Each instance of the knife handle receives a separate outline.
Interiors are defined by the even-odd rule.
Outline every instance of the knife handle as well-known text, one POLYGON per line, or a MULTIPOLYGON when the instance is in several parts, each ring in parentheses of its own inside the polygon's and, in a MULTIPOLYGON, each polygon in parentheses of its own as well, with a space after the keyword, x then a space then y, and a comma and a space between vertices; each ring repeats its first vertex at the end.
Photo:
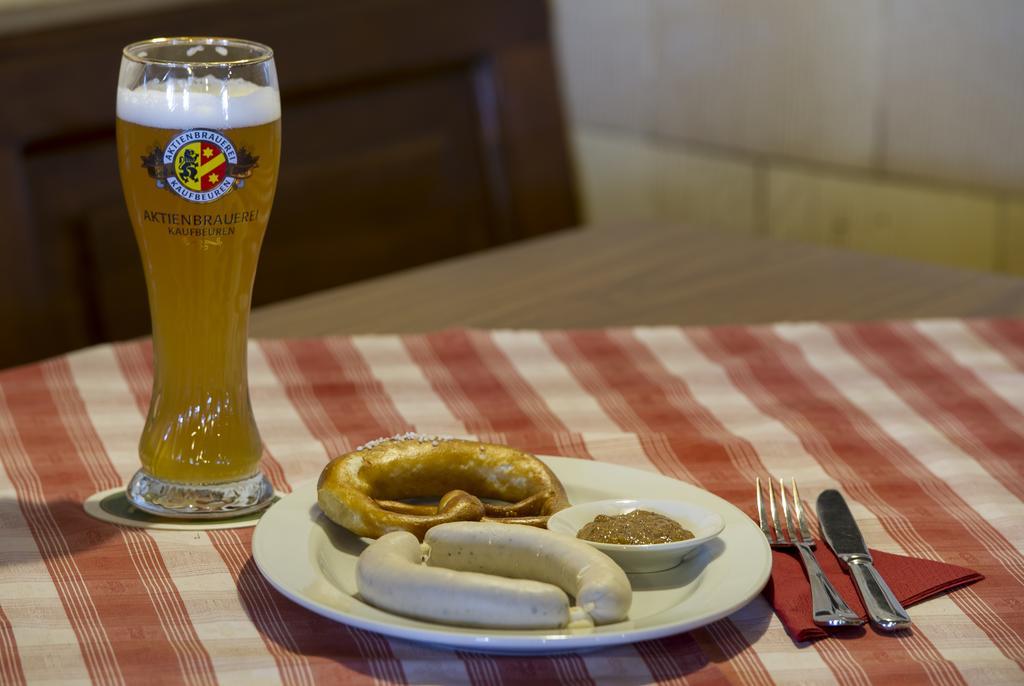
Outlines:
POLYGON ((884 581, 874 568, 870 560, 864 559, 853 559, 848 561, 849 571, 855 582, 856 587, 871 621, 884 631, 894 631, 907 628, 911 623, 910 617, 884 581))
POLYGON ((839 593, 830 582, 818 563, 810 546, 805 544, 797 544, 807 573, 811 591, 812 607, 812 618, 815 624, 822 627, 860 626, 864 623, 854 610, 848 606, 839 593))

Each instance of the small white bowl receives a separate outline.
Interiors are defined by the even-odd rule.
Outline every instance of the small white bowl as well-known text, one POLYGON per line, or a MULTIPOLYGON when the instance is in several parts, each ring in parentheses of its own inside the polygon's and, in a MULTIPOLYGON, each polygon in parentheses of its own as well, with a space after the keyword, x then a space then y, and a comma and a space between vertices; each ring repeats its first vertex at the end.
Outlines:
POLYGON ((669 517, 694 534, 694 539, 665 543, 631 545, 584 541, 608 555, 628 573, 643 573, 660 571, 672 568, 696 552, 701 545, 719 535, 724 528, 724 521, 720 515, 703 507, 679 501, 663 500, 618 499, 596 501, 574 505, 553 514, 547 522, 550 530, 575 537, 580 529, 599 515, 618 515, 641 509, 657 513, 669 517))

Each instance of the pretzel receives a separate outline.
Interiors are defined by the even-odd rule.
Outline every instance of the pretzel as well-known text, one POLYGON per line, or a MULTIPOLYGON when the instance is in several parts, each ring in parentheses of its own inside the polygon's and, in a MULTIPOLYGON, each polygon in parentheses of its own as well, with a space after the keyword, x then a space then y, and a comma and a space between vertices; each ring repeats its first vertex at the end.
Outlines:
POLYGON ((319 507, 329 519, 358 535, 376 538, 390 531, 407 530, 422 540, 427 530, 438 524, 455 521, 490 521, 545 526, 549 515, 569 505, 563 486, 552 471, 533 455, 505 446, 445 437, 425 436, 411 433, 372 441, 354 451, 335 458, 324 468, 317 485, 319 507), (416 498, 439 498, 437 505, 414 504, 402 501, 416 498), (481 499, 503 501, 496 504, 481 499))

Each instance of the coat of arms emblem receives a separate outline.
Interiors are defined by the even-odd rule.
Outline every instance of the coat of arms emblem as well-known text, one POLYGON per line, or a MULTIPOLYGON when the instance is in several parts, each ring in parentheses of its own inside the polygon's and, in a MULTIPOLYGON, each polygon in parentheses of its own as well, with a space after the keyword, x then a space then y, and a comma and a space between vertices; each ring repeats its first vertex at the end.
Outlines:
POLYGON ((208 203, 220 198, 235 187, 242 187, 257 165, 259 157, 253 155, 243 147, 237 150, 225 135, 212 129, 191 129, 182 132, 172 138, 165 148, 154 147, 149 154, 142 156, 142 164, 159 187, 165 188, 191 202, 208 203))

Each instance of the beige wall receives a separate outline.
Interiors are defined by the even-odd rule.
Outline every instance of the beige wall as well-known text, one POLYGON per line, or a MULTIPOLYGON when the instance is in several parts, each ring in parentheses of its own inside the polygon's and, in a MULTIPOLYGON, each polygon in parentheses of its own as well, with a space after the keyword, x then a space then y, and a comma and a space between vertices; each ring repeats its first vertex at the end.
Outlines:
POLYGON ((557 37, 586 214, 590 222, 647 217, 694 223, 717 229, 787 237, 967 267, 1024 273, 1024 3, 1020 0, 553 0, 557 37))

